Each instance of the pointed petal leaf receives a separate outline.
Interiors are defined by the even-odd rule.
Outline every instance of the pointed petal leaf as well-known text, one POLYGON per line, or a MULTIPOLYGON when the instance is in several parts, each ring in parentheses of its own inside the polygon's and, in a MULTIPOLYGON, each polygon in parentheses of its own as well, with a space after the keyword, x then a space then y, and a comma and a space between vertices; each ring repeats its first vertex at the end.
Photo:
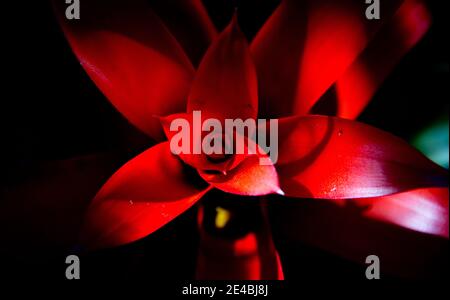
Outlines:
POLYGON ((298 197, 330 199, 343 198, 361 198, 387 195, 415 188, 448 186, 448 174, 446 170, 436 165, 411 146, 400 139, 382 131, 364 124, 334 117, 314 116, 281 119, 279 123, 279 134, 280 146, 277 168, 281 184, 281 189, 288 195, 298 197))
POLYGON ((247 42, 245 37, 238 27, 236 15, 230 24, 219 36, 208 50, 200 65, 191 90, 188 101, 188 111, 189 113, 195 110, 201 111, 207 117, 214 117, 220 119, 235 119, 240 118, 244 120, 248 118, 256 118, 258 109, 258 101, 256 72, 250 54, 247 42))
POLYGON ((336 82, 337 104, 337 115, 344 118, 354 119, 359 115, 366 106, 378 88, 396 65, 401 59, 412 47, 418 43, 431 25, 431 17, 422 1, 411 0, 413 1, 405 1, 395 14, 392 19, 388 21, 376 35, 365 50, 359 57, 336 82))
MULTIPOLYGON (((282 257, 291 255, 300 246, 303 250, 305 244, 321 249, 362 265, 362 273, 366 267, 365 260, 368 255, 376 255, 380 258, 382 273, 385 278, 392 276, 410 278, 429 278, 438 277, 447 273, 448 247, 448 188, 425 188, 383 197, 366 199, 325 200, 291 199, 283 201, 277 200, 272 207, 271 223, 274 227, 276 244, 282 257)), ((296 259, 292 256, 288 258, 291 263, 284 266, 287 273, 298 267, 295 263, 296 259)))
MULTIPOLYGON (((358 199, 351 200, 353 204, 359 207, 365 207, 363 215, 369 218, 383 221, 395 224, 416 231, 448 238, 449 236, 449 192, 448 188, 424 188, 382 197, 358 199)), ((335 202, 343 206, 348 205, 345 199, 334 200, 335 202)))
POLYGON ((389 1, 381 6, 382 20, 367 20, 365 16, 367 5, 363 2, 348 0, 341 1, 323 0, 298 1, 294 0, 284 0, 262 28, 252 43, 251 49, 257 67, 260 92, 260 107, 263 116, 280 117, 294 114, 301 115, 307 114, 319 99, 358 57, 385 20, 389 20, 401 3, 401 0, 389 1))
POLYGON ((120 1, 94 0, 83 3, 82 15, 79 20, 68 20, 65 16, 66 4, 62 1, 55 1, 55 8, 59 21, 72 48, 81 64, 90 77, 110 101, 129 121, 140 129, 154 138, 159 139, 163 137, 159 122, 152 115, 164 115, 184 111, 186 104, 186 99, 194 71, 185 53, 160 20, 152 11, 150 7, 145 1, 133 0, 124 3, 120 1))
POLYGON ((149 149, 126 164, 113 175, 98 193, 87 212, 86 220, 82 235, 83 242, 90 248, 109 247, 131 242, 141 238, 155 231, 189 208, 207 191, 208 187, 204 184, 197 186, 192 183, 193 178, 183 170, 183 163, 170 153, 169 144, 165 142, 149 149))

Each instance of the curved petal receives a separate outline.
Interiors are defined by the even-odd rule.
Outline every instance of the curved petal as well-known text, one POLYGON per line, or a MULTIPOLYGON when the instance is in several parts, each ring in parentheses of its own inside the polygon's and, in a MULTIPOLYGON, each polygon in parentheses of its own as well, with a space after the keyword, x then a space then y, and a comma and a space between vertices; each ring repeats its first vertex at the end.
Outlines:
MULTIPOLYGON (((278 199, 272 203, 271 220, 276 236, 275 241, 281 255, 291 256, 299 246, 304 248, 305 244, 316 247, 362 265, 366 264, 364 259, 371 254, 379 257, 384 278, 391 276, 422 278, 434 277, 447 273, 448 241, 448 188, 425 188, 383 197, 366 199, 324 200, 291 199, 287 200, 278 199)), ((284 266, 288 274, 291 268, 296 268, 295 258, 290 257, 290 263, 284 266)), ((361 271, 363 276, 365 267, 361 271)))
POLYGON ((253 144, 252 149, 256 149, 255 153, 246 147, 245 153, 248 153, 236 167, 224 173, 216 172, 207 172, 202 170, 198 170, 201 177, 206 181, 216 188, 229 193, 248 196, 257 196, 271 194, 273 193, 284 194, 280 187, 277 172, 274 165, 270 163, 270 159, 257 144, 246 138, 247 145, 253 144))
POLYGON ((262 28, 252 43, 251 49, 257 67, 260 91, 260 105, 263 116, 279 117, 295 114, 302 115, 307 114, 319 99, 359 56, 373 36, 385 20, 389 20, 403 0, 388 1, 381 6, 382 20, 366 20, 365 13, 367 3, 350 0, 338 1, 328 0, 314 0, 306 1, 284 0, 262 28))
POLYGON ((159 122, 153 115, 164 115, 184 111, 186 104, 186 99, 194 71, 185 53, 160 20, 152 11, 150 7, 145 1, 139 0, 127 1, 126 5, 121 1, 94 0, 83 3, 82 16, 79 20, 69 20, 65 18, 66 4, 62 1, 54 1, 58 18, 68 40, 80 63, 94 82, 112 103, 130 122, 143 131, 156 139, 163 137, 159 122))
POLYGON ((421 187, 437 187, 448 186, 448 174, 446 170, 436 165, 411 146, 400 139, 382 131, 364 124, 334 117, 316 116, 279 119, 279 135, 280 147, 277 168, 282 190, 289 196, 299 197, 328 199, 347 198, 363 198, 381 196, 421 187))
MULTIPOLYGON (((439 236, 449 238, 449 192, 448 188, 424 188, 382 197, 358 199, 351 200, 352 205, 365 208, 361 215, 369 218, 391 223, 416 231, 439 236)), ((343 206, 349 205, 345 199, 335 200, 335 202, 343 206)))
POLYGON ((197 186, 192 183, 193 177, 184 170, 182 162, 170 153, 168 142, 164 142, 149 149, 126 164, 113 175, 97 194, 88 210, 82 233, 82 243, 90 248, 111 247, 134 241, 143 237, 155 231, 192 206, 209 189, 204 183, 197 186))
POLYGON ((150 4, 159 17, 163 20, 165 25, 169 28, 171 32, 190 58, 194 65, 198 65, 200 61, 213 39, 217 36, 217 32, 201 0, 187 0, 182 1, 176 0, 167 0, 163 1, 157 0, 150 0, 150 4))
POLYGON ((336 82, 337 106, 337 115, 344 118, 354 119, 359 115, 369 102, 371 98, 387 76, 404 55, 415 45, 416 45, 427 31, 431 24, 431 17, 422 1, 412 0, 408 0, 400 7, 392 19, 387 22, 370 43, 367 48, 336 82))
POLYGON ((257 83, 256 74, 245 37, 238 27, 236 15, 232 21, 224 31, 218 37, 208 50, 203 59, 198 70, 189 95, 188 104, 188 112, 197 111, 201 111, 206 117, 214 117, 220 119, 238 119, 257 118, 258 106, 257 83))

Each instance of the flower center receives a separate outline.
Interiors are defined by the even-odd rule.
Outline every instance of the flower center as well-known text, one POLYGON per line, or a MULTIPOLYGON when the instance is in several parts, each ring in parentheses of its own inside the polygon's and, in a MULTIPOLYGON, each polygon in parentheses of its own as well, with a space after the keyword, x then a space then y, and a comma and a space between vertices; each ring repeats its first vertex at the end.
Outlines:
POLYGON ((234 148, 235 148, 233 140, 229 135, 222 133, 210 133, 209 136, 214 142, 220 144, 217 146, 212 148, 212 152, 206 154, 207 159, 211 162, 216 163, 220 163, 224 162, 228 160, 233 156, 234 152, 234 148))

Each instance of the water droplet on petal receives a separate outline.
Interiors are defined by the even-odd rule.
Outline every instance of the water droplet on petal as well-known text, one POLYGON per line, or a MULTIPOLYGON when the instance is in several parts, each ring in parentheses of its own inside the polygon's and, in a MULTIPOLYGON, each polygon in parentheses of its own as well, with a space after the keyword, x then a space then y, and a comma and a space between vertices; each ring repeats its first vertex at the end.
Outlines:
POLYGON ((341 128, 338 132, 338 136, 342 136, 343 135, 343 131, 341 128))

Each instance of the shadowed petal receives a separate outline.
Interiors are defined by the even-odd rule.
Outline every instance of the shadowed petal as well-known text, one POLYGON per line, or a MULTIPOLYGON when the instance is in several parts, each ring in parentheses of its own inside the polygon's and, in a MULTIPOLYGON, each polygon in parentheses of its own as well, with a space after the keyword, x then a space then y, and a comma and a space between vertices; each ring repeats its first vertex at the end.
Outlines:
POLYGON ((265 233, 258 232, 256 234, 252 232, 241 238, 236 240, 221 239, 210 235, 201 230, 201 241, 200 248, 198 252, 196 276, 196 280, 283 280, 283 273, 278 254, 274 248, 272 240, 259 236, 265 233), (270 269, 266 271, 267 265, 270 265, 270 269))
POLYGON ((356 118, 366 106, 378 88, 403 56, 415 45, 416 45, 427 31, 431 23, 431 17, 422 1, 410 0, 404 2, 392 19, 387 22, 370 43, 367 48, 336 82, 337 102, 338 107, 337 115, 344 118, 356 118))
POLYGON ((141 0, 132 0, 125 3, 121 1, 93 0, 82 4, 82 15, 79 20, 68 20, 65 16, 66 4, 62 1, 54 1, 59 21, 72 48, 84 69, 99 88, 112 103, 130 122, 155 139, 159 139, 163 137, 159 122, 153 115, 164 115, 184 111, 186 104, 186 99, 194 71, 192 66, 182 49, 147 3, 141 0))
POLYGON ((234 195, 217 190, 213 190, 205 195, 198 211, 198 222, 200 234, 200 239, 197 262, 196 279, 219 280, 283 280, 283 274, 278 255, 273 243, 272 237, 265 213, 267 206, 266 202, 260 201, 260 197, 252 197, 252 201, 244 201, 240 195, 234 195), (226 218, 219 218, 222 214, 226 214, 226 218))
POLYGON ((313 106, 326 91, 334 84, 355 61, 382 25, 390 19, 403 1, 399 0, 389 1, 381 5, 381 20, 367 20, 365 14, 368 5, 361 1, 346 0, 342 1, 324 0, 299 1, 293 0, 284 0, 262 28, 252 43, 251 49, 257 67, 260 92, 260 109, 263 116, 280 117, 294 114, 301 115, 308 114, 313 106))
POLYGON ((364 276, 364 267, 366 256, 375 255, 379 256, 382 273, 381 277, 394 276, 413 278, 429 278, 438 277, 447 272, 448 240, 448 188, 423 188, 383 197, 364 199, 323 200, 313 199, 277 199, 273 203, 271 214, 271 223, 274 227, 275 238, 277 247, 281 255, 290 256, 290 264, 284 265, 287 275, 298 267, 292 256, 296 249, 304 249, 304 244, 321 249, 362 265, 360 276, 364 276))
POLYGON ((207 185, 203 183, 198 186, 191 184, 194 178, 184 170, 183 163, 170 153, 169 144, 165 142, 149 149, 126 164, 110 178, 98 193, 88 210, 85 224, 82 234, 82 240, 89 248, 110 247, 132 242, 153 232, 183 212, 195 203, 208 189, 207 185))
POLYGON ((277 170, 280 178, 281 188, 288 196, 326 199, 347 198, 363 198, 387 195, 415 188, 448 186, 448 174, 446 170, 436 165, 407 143, 392 135, 364 124, 334 117, 314 116, 279 119, 279 134, 280 146, 277 170))

